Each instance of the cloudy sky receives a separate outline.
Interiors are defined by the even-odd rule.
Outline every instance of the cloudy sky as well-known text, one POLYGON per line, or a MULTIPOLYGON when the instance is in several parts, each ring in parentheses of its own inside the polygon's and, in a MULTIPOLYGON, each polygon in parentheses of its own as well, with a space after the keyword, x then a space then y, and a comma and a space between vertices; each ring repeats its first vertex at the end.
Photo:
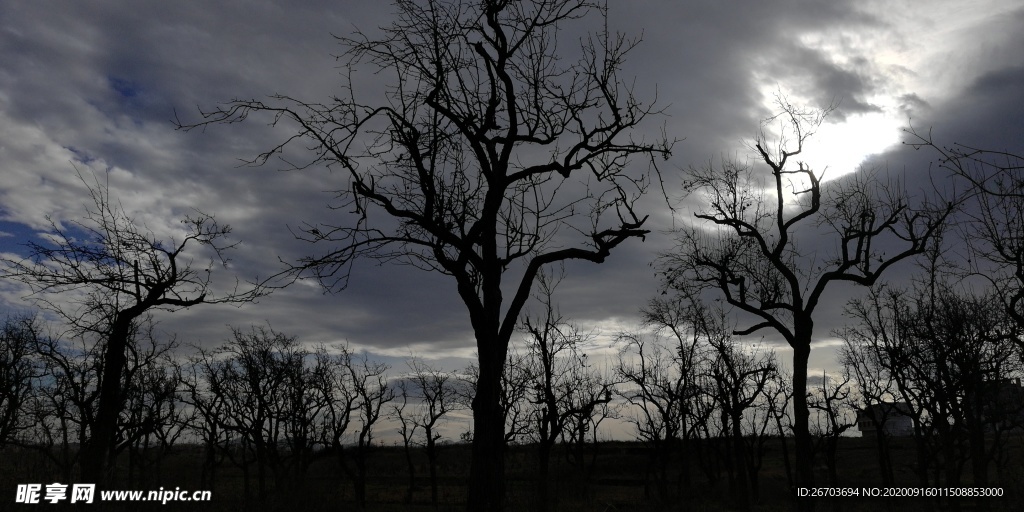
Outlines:
MULTIPOLYGON (((278 1, 172 2, 171 1, 1 2, 0 16, 0 251, 19 253, 19 245, 48 227, 47 214, 58 221, 79 217, 88 201, 75 170, 109 176, 110 188, 130 214, 156 233, 171 233, 176 221, 195 207, 232 226, 238 245, 230 268, 216 271, 248 279, 280 271, 279 257, 290 262, 314 250, 291 235, 288 227, 332 220, 326 207, 341 178, 322 169, 282 173, 273 162, 257 169, 238 165, 284 137, 261 120, 185 133, 174 130, 171 120, 234 98, 261 98, 276 93, 321 102, 340 90, 334 34, 349 34, 357 27, 369 31, 389 21, 392 7, 386 2, 360 0, 288 2, 278 1)), ((911 181, 925 177, 930 156, 900 147, 901 127, 932 128, 937 140, 1019 151, 1024 143, 1024 8, 1017 0, 947 1, 845 1, 791 0, 760 2, 638 0, 611 3, 611 26, 644 39, 625 66, 642 97, 658 96, 669 136, 682 139, 665 169, 671 195, 687 167, 723 156, 744 156, 761 119, 772 112, 771 95, 782 90, 793 102, 812 106, 838 102, 839 108, 809 146, 805 161, 838 176, 865 162, 907 175, 911 181)), ((227 327, 269 322, 274 328, 309 341, 347 341, 382 357, 429 356, 456 367, 474 350, 467 316, 450 279, 411 268, 359 262, 348 290, 330 296, 313 285, 295 285, 242 309, 216 306, 157 316, 163 328, 187 342, 218 344, 229 335, 227 327)), ((638 308, 659 291, 651 261, 673 246, 664 201, 651 201, 653 235, 624 245, 604 265, 571 264, 556 297, 565 316, 609 334, 636 324, 638 308)), ((850 290, 837 290, 821 308, 820 340, 824 345, 850 290)), ((0 289, 8 307, 18 308, 24 291, 6 282, 0 289)), ((823 350, 813 355, 812 366, 828 366, 834 354, 823 350)))

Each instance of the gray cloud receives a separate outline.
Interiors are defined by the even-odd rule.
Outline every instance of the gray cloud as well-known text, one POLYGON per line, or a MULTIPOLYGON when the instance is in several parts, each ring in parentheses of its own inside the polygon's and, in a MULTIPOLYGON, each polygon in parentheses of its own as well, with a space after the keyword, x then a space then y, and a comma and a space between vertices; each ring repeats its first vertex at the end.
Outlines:
MULTIPOLYGON (((0 238, 0 251, 9 251, 26 233, 7 224, 44 229, 43 215, 74 219, 84 202, 72 162, 85 172, 109 173, 111 186, 126 207, 155 231, 172 233, 174 221, 195 206, 234 226, 239 245, 229 271, 250 279, 280 271, 281 263, 322 250, 294 239, 287 228, 338 219, 324 207, 332 200, 329 191, 345 186, 341 176, 324 169, 280 173, 278 161, 261 168, 238 166, 283 137, 260 120, 193 133, 175 132, 170 122, 175 114, 196 120, 198 107, 209 108, 233 98, 262 98, 275 92, 320 101, 339 91, 335 34, 348 34, 357 26, 369 31, 388 20, 392 7, 379 2, 304 2, 299 6, 276 1, 200 3, 108 1, 64 4, 58 9, 39 2, 10 2, 0 5, 0 51, 6 58, 0 77, 0 207, 4 232, 17 234, 0 238)), ((668 134, 683 139, 665 174, 669 194, 676 195, 682 169, 725 155, 739 154, 769 111, 768 94, 780 89, 811 103, 843 102, 834 120, 885 109, 878 97, 892 97, 893 107, 947 140, 1008 147, 1021 142, 1024 70, 1009 49, 1021 42, 1022 12, 988 21, 1004 37, 990 44, 964 38, 948 42, 950 49, 978 44, 977 53, 955 54, 960 83, 940 92, 914 88, 913 78, 935 74, 921 67, 935 62, 892 62, 880 58, 883 50, 904 52, 917 47, 908 2, 887 12, 856 2, 790 1, 766 3, 642 1, 611 5, 611 24, 645 40, 630 57, 626 75, 637 76, 637 92, 665 107, 668 134)), ((310 340, 348 341, 395 355, 410 346, 449 354, 473 349, 468 317, 449 279, 410 268, 360 261, 348 290, 327 296, 316 286, 296 285, 246 308, 201 308, 162 317, 162 326, 186 339, 218 344, 227 334, 226 326, 270 321, 276 329, 310 340)), ((656 190, 645 204, 652 215, 648 240, 624 245, 603 265, 572 263, 558 296, 565 314, 591 324, 618 318, 625 325, 658 289, 651 265, 657 253, 671 249, 670 220, 656 190)), ((871 160, 898 172, 926 169, 928 157, 899 148, 871 160)), ((838 325, 846 290, 831 297, 824 326, 838 325)))

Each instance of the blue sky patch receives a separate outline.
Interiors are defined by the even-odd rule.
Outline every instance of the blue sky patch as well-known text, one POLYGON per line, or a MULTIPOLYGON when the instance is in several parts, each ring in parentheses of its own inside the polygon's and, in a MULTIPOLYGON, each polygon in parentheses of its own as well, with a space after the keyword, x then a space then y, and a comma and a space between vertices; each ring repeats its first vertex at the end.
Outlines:
POLYGON ((111 87, 124 98, 134 98, 141 92, 141 87, 133 81, 116 77, 111 76, 107 77, 111 87))
POLYGON ((39 241, 35 235, 35 231, 25 224, 0 220, 0 252, 9 252, 24 256, 28 256, 28 250, 24 244, 31 240, 39 241))

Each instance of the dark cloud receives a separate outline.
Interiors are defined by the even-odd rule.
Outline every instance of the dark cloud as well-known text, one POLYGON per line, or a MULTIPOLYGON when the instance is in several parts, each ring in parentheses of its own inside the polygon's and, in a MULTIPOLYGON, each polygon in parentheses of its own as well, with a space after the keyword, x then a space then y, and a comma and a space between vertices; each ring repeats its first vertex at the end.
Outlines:
POLYGON ((936 134, 945 140, 995 150, 1006 150, 1020 147, 1024 138, 1024 66, 1015 66, 990 71, 978 77, 960 94, 942 108, 933 109, 935 115, 933 128, 936 134))
MULTIPOLYGON (((195 206, 232 225, 239 245, 224 275, 252 279, 281 271, 283 264, 327 249, 295 240, 291 232, 306 223, 340 223, 343 213, 329 210, 333 191, 346 187, 342 175, 322 168, 282 173, 283 161, 252 169, 239 163, 278 143, 286 133, 266 127, 267 118, 190 133, 174 132, 171 119, 198 120, 199 110, 235 98, 263 98, 275 92, 320 101, 339 91, 336 35, 351 34, 355 26, 370 32, 388 21, 393 7, 380 1, 283 3, 269 1, 204 3, 108 1, 64 4, 58 9, 40 2, 0 3, 0 141, 0 231, 0 250, 8 251, 27 235, 26 226, 42 230, 44 214, 63 219, 75 217, 85 203, 73 164, 86 173, 109 174, 111 186, 127 209, 158 233, 173 233, 174 221, 195 206)), ((664 171, 668 193, 676 198, 682 169, 725 155, 743 155, 762 118, 771 113, 770 94, 780 90, 814 105, 842 102, 833 121, 893 109, 934 130, 943 140, 1007 148, 1021 142, 1024 69, 1019 66, 1021 11, 989 21, 1003 37, 992 43, 958 38, 946 51, 955 57, 957 82, 944 73, 930 84, 953 83, 941 91, 913 85, 915 80, 934 75, 935 61, 894 62, 880 58, 885 51, 907 52, 920 37, 905 28, 917 22, 909 4, 890 7, 849 1, 793 0, 749 3, 644 1, 611 4, 611 26, 643 38, 628 60, 626 76, 636 75, 637 94, 664 107, 666 116, 647 127, 654 134, 663 119, 670 136, 684 139, 664 171), (983 58, 955 52, 978 42, 983 58)), ((225 326, 270 321, 274 328, 310 341, 346 341, 396 356, 407 350, 434 351, 446 357, 473 350, 467 315, 449 279, 406 266, 382 265, 370 260, 358 262, 348 290, 328 295, 316 286, 295 285, 246 308, 200 308, 163 317, 162 327, 187 339, 216 344, 229 334, 225 326)), ((656 186, 644 206, 651 214, 648 239, 624 244, 602 265, 572 262, 557 296, 564 313, 589 324, 628 325, 659 286, 650 264, 658 253, 672 249, 671 220, 656 186)), ((928 167, 927 156, 900 148, 875 157, 870 163, 899 173, 928 167)), ((847 289, 830 296, 821 325, 837 326, 847 289)), ((579 25, 565 43, 598 26, 579 25)), ((373 89, 376 77, 363 73, 360 85, 373 89)))

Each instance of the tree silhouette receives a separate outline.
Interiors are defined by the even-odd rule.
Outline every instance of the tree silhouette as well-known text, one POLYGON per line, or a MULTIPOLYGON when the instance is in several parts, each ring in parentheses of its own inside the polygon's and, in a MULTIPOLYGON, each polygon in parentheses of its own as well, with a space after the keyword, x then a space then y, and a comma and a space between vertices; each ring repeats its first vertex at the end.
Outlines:
POLYGON ((215 260, 226 265, 224 252, 233 245, 225 243, 231 228, 217 223, 213 217, 198 211, 182 220, 183 232, 177 239, 160 240, 151 232, 134 221, 110 195, 108 185, 95 178, 91 184, 80 174, 79 178, 88 188, 92 203, 81 221, 69 221, 66 227, 51 218, 47 243, 28 241, 29 258, 21 260, 5 258, 3 276, 26 283, 33 292, 29 297, 44 307, 57 313, 71 326, 73 335, 95 334, 103 346, 96 420, 87 443, 83 448, 82 476, 85 481, 105 483, 114 448, 118 417, 124 406, 123 377, 133 329, 142 316, 154 310, 176 310, 204 303, 236 303, 254 300, 260 293, 258 287, 241 293, 237 288, 216 298, 211 291, 211 275, 215 260), (211 249, 212 259, 202 267, 194 265, 192 252, 197 246, 211 249), (55 294, 73 299, 64 303, 55 294))
POLYGON ((438 430, 448 413, 461 407, 457 386, 459 382, 455 375, 434 368, 418 358, 413 358, 406 362, 411 374, 397 385, 402 403, 393 407, 400 422, 400 432, 405 448, 410 475, 410 488, 407 495, 410 502, 415 486, 415 468, 412 462, 410 447, 414 442, 416 430, 422 430, 423 446, 427 457, 431 491, 431 503, 437 508, 439 496, 438 465, 438 449, 437 442, 443 438, 438 430))
MULTIPOLYGON (((922 252, 953 209, 951 205, 930 206, 923 199, 920 209, 911 208, 910 197, 897 183, 883 183, 865 170, 829 183, 822 183, 822 174, 799 162, 794 170, 791 164, 830 111, 800 109, 779 98, 780 113, 763 124, 779 123, 778 138, 772 141, 763 129, 754 144, 762 168, 728 160, 721 165, 692 168, 686 190, 702 194, 706 209, 694 215, 694 222, 678 231, 678 249, 660 260, 667 287, 696 296, 704 290, 713 290, 754 322, 734 332, 743 336, 767 329, 779 333, 793 349, 794 424, 797 486, 813 485, 811 436, 808 429, 807 364, 814 334, 814 313, 825 291, 834 283, 843 282, 868 286, 894 264, 922 252), (822 241, 832 239, 831 247, 822 241)), ((801 500, 800 507, 812 508, 811 500, 801 500)))
POLYGON ((178 123, 183 129, 240 121, 260 111, 295 130, 282 142, 257 156, 252 163, 261 164, 297 143, 305 144, 309 158, 288 152, 289 167, 300 169, 322 164, 343 170, 345 181, 337 186, 336 221, 307 226, 299 237, 332 246, 324 253, 303 259, 293 270, 313 272, 330 290, 344 288, 354 259, 361 257, 400 262, 452 276, 469 315, 479 354, 479 376, 473 404, 474 430, 468 509, 494 511, 504 508, 504 425, 500 402, 502 373, 510 340, 537 273, 551 263, 573 259, 602 263, 620 243, 647 233, 635 203, 649 184, 648 174, 629 172, 631 156, 667 157, 672 143, 663 139, 650 142, 631 134, 653 110, 635 97, 631 82, 618 76, 625 57, 637 42, 606 30, 584 38, 577 53, 562 52, 564 32, 591 11, 606 19, 606 9, 586 0, 477 1, 465 0, 395 1, 396 18, 376 39, 359 32, 339 39, 344 49, 340 58, 347 79, 342 93, 324 104, 277 94, 268 101, 233 101, 204 115, 201 123, 178 123), (371 91, 356 90, 356 69, 366 67, 388 83, 371 91))
POLYGON ((545 512, 557 504, 557 496, 550 492, 550 461, 556 443, 576 419, 585 414, 588 420, 596 407, 611 402, 613 382, 605 381, 589 368, 583 346, 593 335, 583 331, 560 314, 553 298, 554 292, 563 276, 544 274, 539 277, 540 292, 537 297, 544 310, 543 316, 523 318, 522 330, 526 333, 530 356, 527 363, 532 366, 531 392, 528 399, 532 405, 534 431, 530 434, 537 442, 538 458, 536 510, 545 512))
POLYGON ((33 393, 34 381, 41 372, 40 363, 35 355, 35 346, 42 336, 40 323, 34 315, 22 315, 18 316, 8 316, 0 327, 0 450, 20 432, 31 427, 25 408, 33 393))
POLYGON ((1019 388, 1012 380, 1020 377, 1019 327, 999 306, 999 297, 991 291, 979 294, 968 291, 964 285, 932 272, 910 290, 879 285, 864 299, 851 301, 848 310, 857 323, 843 331, 851 348, 864 356, 861 360, 877 361, 882 377, 893 382, 894 393, 908 405, 914 421, 918 454, 917 473, 923 485, 960 485, 963 467, 969 457, 973 483, 988 484, 990 464, 1001 459, 1008 432, 1019 428, 1022 409, 1019 388), (929 482, 928 469, 935 463, 934 481, 929 482))
POLYGON ((1024 153, 981 148, 958 143, 946 147, 935 142, 930 131, 926 134, 919 133, 912 127, 905 130, 909 138, 906 144, 916 149, 928 148, 938 156, 938 166, 967 182, 970 188, 963 223, 963 238, 970 249, 969 268, 976 276, 985 277, 1002 298, 1006 311, 1019 325, 1024 326, 1024 153))

